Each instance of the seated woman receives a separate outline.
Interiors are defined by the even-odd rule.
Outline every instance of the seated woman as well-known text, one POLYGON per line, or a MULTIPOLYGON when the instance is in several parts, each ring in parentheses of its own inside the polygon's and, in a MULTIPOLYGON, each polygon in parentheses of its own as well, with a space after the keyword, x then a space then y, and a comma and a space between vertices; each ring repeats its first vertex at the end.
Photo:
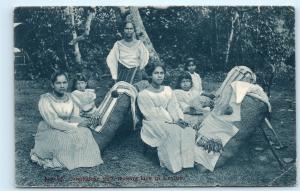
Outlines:
POLYGON ((195 132, 192 128, 187 126, 183 120, 183 113, 179 106, 174 93, 169 86, 162 86, 165 75, 165 69, 163 65, 155 65, 153 64, 148 67, 146 71, 151 78, 151 85, 139 93, 137 100, 139 108, 144 117, 142 122, 141 137, 144 142, 152 147, 157 147, 158 155, 161 167, 165 167, 172 172, 175 173, 185 168, 190 168, 194 166, 194 156, 195 136, 195 132))
POLYGON ((79 110, 69 94, 66 93, 68 86, 68 76, 66 73, 57 71, 51 77, 51 82, 52 92, 41 95, 38 106, 41 115, 43 119, 38 126, 35 138, 35 144, 30 154, 32 161, 37 163, 45 168, 58 169, 66 168, 70 170, 80 167, 92 167, 103 163, 101 157, 99 148, 87 126, 89 125, 85 122, 80 122, 81 120, 79 116, 79 110))

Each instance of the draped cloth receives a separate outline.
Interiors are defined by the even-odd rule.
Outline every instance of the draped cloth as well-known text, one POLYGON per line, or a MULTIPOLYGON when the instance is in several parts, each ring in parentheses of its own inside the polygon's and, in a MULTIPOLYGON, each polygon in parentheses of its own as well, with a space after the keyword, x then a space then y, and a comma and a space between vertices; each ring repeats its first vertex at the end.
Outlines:
MULTIPOLYGON (((230 140, 236 138, 234 137, 240 130, 232 122, 241 121, 241 105, 246 95, 249 95, 258 99, 262 101, 268 105, 271 110, 267 95, 265 94, 260 86, 252 84, 250 83, 256 81, 256 77, 254 73, 248 68, 244 66, 237 66, 232 69, 228 74, 221 86, 216 93, 216 102, 215 106, 213 110, 204 120, 201 124, 201 128, 197 133, 198 137, 203 136, 210 138, 216 139, 220 139, 224 148, 230 140), (224 114, 224 110, 229 107, 233 108, 231 114, 224 114)), ((211 171, 213 171, 221 155, 220 153, 207 152, 203 148, 199 146, 195 148, 195 162, 202 164, 203 166, 211 171)), ((232 145, 230 147, 238 148, 238 145, 232 145)), ((244 128, 240 134, 245 133, 245 129, 244 128)), ((223 152, 229 153, 232 151, 228 150, 223 152)), ((247 141, 245 140, 238 140, 241 141, 247 141)))
POLYGON ((229 103, 231 98, 232 90, 231 83, 235 81, 242 81, 255 82, 256 80, 256 76, 252 71, 251 69, 245 66, 235 66, 237 67, 232 68, 228 74, 218 90, 217 90, 215 95, 216 97, 215 99, 215 103, 214 112, 218 114, 222 111, 227 107, 229 103))
MULTIPOLYGON (((136 114, 135 109, 136 98, 138 94, 136 88, 132 85, 126 82, 122 81, 120 81, 115 84, 106 94, 104 99, 96 111, 100 114, 100 120, 99 124, 96 128, 95 131, 97 132, 101 132, 102 128, 105 126, 108 121, 109 117, 111 114, 117 103, 118 99, 119 98, 113 98, 111 95, 112 91, 116 91, 120 94, 125 94, 129 96, 131 101, 131 110, 133 119, 134 129, 137 122, 136 114)), ((123 116, 126 113, 122 113, 123 116)))
MULTIPOLYGON (((230 139, 240 130, 232 124, 221 118, 213 113, 210 113, 204 120, 201 125, 201 127, 199 131, 197 133, 199 139, 200 136, 204 136, 208 138, 217 139, 221 140, 223 147, 225 147, 225 146, 230 139)), ((196 162, 202 165, 206 168, 211 171, 214 171, 215 166, 220 156, 220 153, 216 153, 212 152, 208 153, 209 152, 205 150, 201 147, 197 146, 195 148, 195 162, 196 162)), ((196 143, 198 140, 197 138, 196 143)))
POLYGON ((240 81, 236 81, 232 83, 231 84, 232 88, 235 95, 235 103, 239 104, 242 103, 243 100, 246 95, 256 98, 261 101, 267 104, 269 112, 271 112, 271 107, 268 96, 267 95, 262 88, 262 87, 256 84, 252 84, 247 82, 240 81))
POLYGON ((241 104, 245 96, 248 95, 257 99, 265 103, 268 107, 269 112, 271 112, 271 106, 267 95, 259 85, 246 82, 242 81, 236 81, 231 83, 232 90, 231 97, 228 104, 232 109, 232 114, 222 116, 222 118, 232 122, 241 120, 241 104))
POLYGON ((225 79, 218 90, 217 90, 215 95, 217 100, 216 99, 216 104, 217 106, 220 102, 224 103, 228 103, 229 98, 230 99, 228 96, 231 91, 231 83, 235 81, 248 81, 255 82, 256 80, 256 76, 252 71, 251 69, 245 66, 236 66, 230 70, 225 79))
POLYGON ((199 74, 195 72, 193 74, 189 72, 190 75, 192 79, 192 90, 199 92, 201 94, 203 91, 202 85, 202 81, 199 74))
POLYGON ((121 81, 125 81, 131 83, 132 83, 131 77, 126 76, 128 75, 122 76, 125 75, 121 71, 125 69, 129 70, 132 74, 134 73, 133 77, 134 76, 136 72, 133 71, 138 70, 140 70, 144 68, 147 64, 149 59, 149 53, 142 41, 138 40, 137 41, 133 46, 129 47, 122 43, 122 41, 117 41, 114 45, 109 54, 107 57, 106 61, 113 79, 116 80, 121 81))

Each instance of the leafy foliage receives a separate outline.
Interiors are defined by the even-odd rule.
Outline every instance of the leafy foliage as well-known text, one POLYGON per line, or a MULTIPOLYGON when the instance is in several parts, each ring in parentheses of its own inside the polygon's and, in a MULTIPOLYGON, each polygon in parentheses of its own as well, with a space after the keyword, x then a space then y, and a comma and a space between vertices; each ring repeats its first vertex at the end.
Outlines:
MULTIPOLYGON (((194 57, 198 65, 197 70, 202 75, 206 75, 212 71, 228 72, 234 65, 245 65, 257 71, 263 69, 265 64, 273 64, 276 69, 275 79, 294 79, 295 56, 294 51, 295 32, 294 28, 295 16, 294 8, 290 7, 168 7, 164 8, 144 7, 139 9, 147 32, 160 58, 168 67, 172 71, 177 71, 178 64, 184 64, 185 57, 194 57), (226 50, 230 42, 230 47, 228 63, 225 63, 226 50), (228 41, 231 30, 233 34, 232 42, 228 41), (238 15, 236 23, 232 22, 234 15, 238 15)), ((95 17, 92 21, 90 34, 87 40, 79 42, 80 51, 82 56, 82 65, 75 64, 73 47, 68 44, 72 39, 72 27, 75 27, 78 36, 84 31, 84 25, 89 7, 75 7, 75 26, 71 25, 66 12, 66 7, 31 7, 29 8, 16 8, 15 13, 15 22, 22 22, 22 27, 15 27, 15 46, 25 51, 28 55, 27 67, 18 73, 18 67, 16 67, 17 73, 17 78, 35 78, 48 77, 53 70, 60 68, 65 69, 73 73, 83 71, 93 78, 98 79, 104 74, 109 73, 105 64, 106 56, 118 37, 118 33, 122 32, 120 28, 120 15, 118 7, 97 7, 95 17)))

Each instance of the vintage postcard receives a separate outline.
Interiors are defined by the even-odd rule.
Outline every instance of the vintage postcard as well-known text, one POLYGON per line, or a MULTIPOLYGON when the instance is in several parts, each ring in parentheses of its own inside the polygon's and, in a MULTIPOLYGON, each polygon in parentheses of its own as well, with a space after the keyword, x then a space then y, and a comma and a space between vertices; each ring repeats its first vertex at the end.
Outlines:
POLYGON ((296 111, 295 76, 295 8, 290 6, 151 6, 144 7, 90 6, 46 6, 42 7, 15 7, 14 14, 15 122, 15 183, 17 187, 203 187, 227 186, 252 187, 270 186, 291 187, 296 185, 296 111))

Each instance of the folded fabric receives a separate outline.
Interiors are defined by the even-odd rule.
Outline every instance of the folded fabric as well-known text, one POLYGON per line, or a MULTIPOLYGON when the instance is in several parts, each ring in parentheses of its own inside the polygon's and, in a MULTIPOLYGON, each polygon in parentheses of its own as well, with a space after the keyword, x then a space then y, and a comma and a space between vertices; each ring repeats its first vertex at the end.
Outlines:
POLYGON ((246 95, 248 95, 256 98, 262 101, 268 105, 269 112, 271 112, 271 106, 267 95, 260 86, 256 84, 252 84, 247 82, 241 81, 236 81, 231 83, 231 86, 235 94, 236 99, 235 102, 236 104, 242 103, 243 100, 246 95))
POLYGON ((134 130, 137 122, 137 119, 135 109, 135 103, 138 93, 135 87, 127 82, 121 81, 115 84, 107 93, 104 99, 98 108, 96 112, 100 113, 101 117, 100 118, 101 122, 94 131, 100 132, 102 128, 106 122, 112 111, 117 102, 117 98, 113 98, 111 95, 112 91, 116 91, 120 94, 125 94, 129 96, 130 96, 131 102, 131 109, 133 120, 134 128, 133 126, 134 130))
MULTIPOLYGON (((210 139, 220 140, 224 148, 230 139, 240 130, 232 124, 226 121, 221 118, 213 113, 210 113, 204 120, 201 125, 201 129, 197 132, 198 136, 196 143, 200 140, 197 140, 203 136, 207 138, 210 139)), ((203 148, 199 146, 195 146, 195 162, 199 163, 209 170, 213 171, 218 160, 220 156, 220 153, 216 152, 209 152, 203 148)))

